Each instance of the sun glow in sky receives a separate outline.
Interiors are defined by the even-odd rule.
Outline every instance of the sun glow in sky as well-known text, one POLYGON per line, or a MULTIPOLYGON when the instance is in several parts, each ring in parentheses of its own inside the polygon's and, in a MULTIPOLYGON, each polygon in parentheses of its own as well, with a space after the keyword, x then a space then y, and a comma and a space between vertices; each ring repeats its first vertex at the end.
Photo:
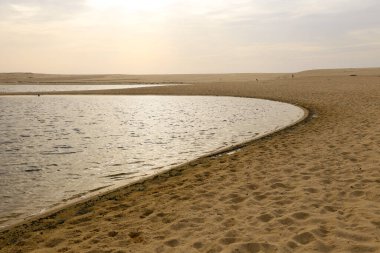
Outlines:
POLYGON ((120 9, 120 8, 128 12, 149 11, 159 11, 163 9, 168 6, 168 4, 173 1, 163 0, 159 1, 155 0, 138 0, 140 1, 132 0, 107 0, 109 1, 103 0, 88 0, 87 2, 88 6, 92 7, 96 9, 100 9, 100 10, 116 8, 120 9))
POLYGON ((0 72, 12 72, 21 71, 51 73, 127 73, 131 74, 154 73, 215 73, 238 72, 290 72, 312 68, 363 67, 380 66, 380 2, 376 0, 294 0, 290 1, 278 0, 217 0, 213 1, 197 0, 70 0, 63 1, 52 0, 0 0, 0 72))

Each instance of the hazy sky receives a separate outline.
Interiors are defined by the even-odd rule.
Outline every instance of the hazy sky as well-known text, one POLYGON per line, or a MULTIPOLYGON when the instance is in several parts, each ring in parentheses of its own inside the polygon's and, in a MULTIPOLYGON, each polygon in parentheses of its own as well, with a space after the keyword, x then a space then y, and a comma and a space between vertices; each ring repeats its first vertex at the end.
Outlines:
POLYGON ((208 0, 0 0, 0 72, 85 73, 124 73, 128 74, 155 73, 212 73, 235 72, 288 72, 316 68, 351 67, 369 67, 380 66, 380 0, 208 0))

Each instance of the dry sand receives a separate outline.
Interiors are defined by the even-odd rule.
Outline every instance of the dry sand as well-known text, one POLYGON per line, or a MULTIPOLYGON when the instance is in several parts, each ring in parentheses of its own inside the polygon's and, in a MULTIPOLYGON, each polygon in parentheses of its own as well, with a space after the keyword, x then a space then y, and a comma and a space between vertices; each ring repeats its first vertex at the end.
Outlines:
POLYGON ((253 73, 231 74, 188 74, 166 75, 58 75, 46 74, 24 73, 0 73, 0 84, 53 84, 57 83, 74 84, 85 84, 102 83, 117 84, 121 83, 125 84, 132 83, 141 83, 145 84, 154 83, 205 83, 218 81, 219 82, 226 82, 237 81, 241 82, 252 81, 256 81, 256 79, 265 80, 289 76, 289 74, 277 73, 253 73))
MULTIPOLYGON (((340 70, 298 72, 293 80, 289 75, 261 81, 220 81, 221 77, 212 82, 181 87, 165 87, 145 88, 137 90, 111 91, 106 93, 131 94, 221 95, 266 98, 297 104, 309 109, 311 115, 300 124, 253 142, 234 153, 203 158, 146 181, 62 210, 56 214, 0 232, 0 252, 211 252, 380 252, 380 69, 363 69, 359 70, 340 70)), ((191 82, 190 76, 183 82, 191 82)))

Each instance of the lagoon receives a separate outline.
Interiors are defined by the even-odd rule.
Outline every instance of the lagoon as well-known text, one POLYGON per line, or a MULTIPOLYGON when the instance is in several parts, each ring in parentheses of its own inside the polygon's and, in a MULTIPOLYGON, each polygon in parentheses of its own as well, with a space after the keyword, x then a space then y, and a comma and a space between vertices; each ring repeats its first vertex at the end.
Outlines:
POLYGON ((288 104, 260 99, 200 96, 83 96, 18 96, 0 97, 0 226, 5 226, 20 219, 39 213, 65 201, 117 185, 126 184, 168 169, 173 166, 189 161, 205 154, 256 138, 282 128, 304 117, 304 112, 301 108, 288 104))
POLYGON ((49 84, 39 85, 41 84, 0 84, 0 93, 27 92, 45 92, 68 91, 74 91, 95 90, 118 89, 129 89, 147 87, 162 86, 164 85, 158 84, 69 84, 71 85, 59 84, 55 85, 49 84))

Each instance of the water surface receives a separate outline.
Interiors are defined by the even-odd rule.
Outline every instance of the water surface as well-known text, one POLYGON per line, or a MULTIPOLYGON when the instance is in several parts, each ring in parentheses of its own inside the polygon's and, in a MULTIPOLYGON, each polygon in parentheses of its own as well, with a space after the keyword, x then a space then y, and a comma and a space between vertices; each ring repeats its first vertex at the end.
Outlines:
POLYGON ((144 177, 219 149, 245 141, 283 127, 301 118, 304 113, 302 109, 292 105, 272 101, 244 98, 221 97, 155 96, 13 96, 0 98, 0 226, 41 211, 63 201, 97 189, 131 181, 144 177))
POLYGON ((62 84, 52 85, 48 84, 44 85, 26 84, 21 85, 15 84, 8 85, 0 84, 0 93, 19 92, 41 92, 64 91, 71 91, 94 90, 118 89, 126 89, 146 87, 161 86, 157 84, 153 85, 147 84, 130 84, 126 85, 118 84, 117 85, 113 84, 78 84, 80 85, 74 84, 66 85, 62 84))

